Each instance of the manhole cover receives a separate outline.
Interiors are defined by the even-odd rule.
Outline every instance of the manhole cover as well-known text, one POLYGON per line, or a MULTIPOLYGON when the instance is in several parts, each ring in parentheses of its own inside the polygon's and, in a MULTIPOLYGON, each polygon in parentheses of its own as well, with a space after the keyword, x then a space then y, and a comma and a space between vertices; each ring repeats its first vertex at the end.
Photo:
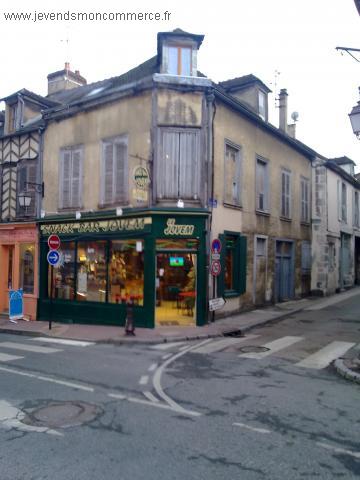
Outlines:
POLYGON ((266 347, 262 346, 253 346, 249 345, 251 346, 245 346, 240 348, 239 351, 241 351, 243 353, 259 353, 269 351, 270 349, 266 347))
POLYGON ((29 425, 56 428, 66 428, 80 425, 88 422, 94 419, 103 413, 102 409, 98 406, 83 402, 77 402, 68 401, 64 402, 53 402, 42 407, 31 410, 26 412, 26 415, 22 422, 29 425))

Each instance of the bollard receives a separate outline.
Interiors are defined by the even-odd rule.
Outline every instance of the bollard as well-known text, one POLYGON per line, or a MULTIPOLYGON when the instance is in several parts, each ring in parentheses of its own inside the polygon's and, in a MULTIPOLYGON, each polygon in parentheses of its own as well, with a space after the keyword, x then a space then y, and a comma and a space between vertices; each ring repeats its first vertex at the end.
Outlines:
POLYGON ((126 310, 125 331, 125 335, 128 336, 135 336, 135 335, 134 314, 133 309, 134 306, 132 301, 130 300, 126 305, 126 310))

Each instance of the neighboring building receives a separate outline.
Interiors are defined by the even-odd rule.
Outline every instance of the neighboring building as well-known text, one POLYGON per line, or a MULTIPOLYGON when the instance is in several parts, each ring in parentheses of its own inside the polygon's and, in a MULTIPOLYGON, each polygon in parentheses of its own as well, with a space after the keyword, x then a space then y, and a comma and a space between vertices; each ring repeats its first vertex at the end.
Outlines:
POLYGON ((317 294, 328 295, 360 283, 360 213, 359 206, 360 184, 354 174, 355 163, 347 157, 336 158, 328 160, 322 157, 318 157, 315 164, 313 180, 313 210, 312 291, 317 294))
POLYGON ((7 311, 9 290, 22 288, 24 293, 24 314, 32 319, 36 318, 38 291, 38 231, 35 220, 40 211, 42 191, 41 170, 41 149, 43 129, 41 110, 54 106, 54 102, 23 89, 3 99, 6 107, 5 112, 0 114, 0 191, 1 195, 0 212, 0 271, 2 272, 0 282, 0 312, 7 311), (19 196, 24 194, 31 200, 28 207, 20 207, 19 196))

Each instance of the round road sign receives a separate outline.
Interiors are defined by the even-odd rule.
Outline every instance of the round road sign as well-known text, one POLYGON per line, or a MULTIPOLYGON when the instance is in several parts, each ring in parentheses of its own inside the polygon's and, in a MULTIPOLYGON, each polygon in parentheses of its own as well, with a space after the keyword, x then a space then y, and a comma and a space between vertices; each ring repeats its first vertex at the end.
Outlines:
POLYGON ((51 250, 58 250, 61 244, 60 239, 58 235, 53 234, 49 236, 48 241, 48 245, 51 250))
POLYGON ((58 263, 60 259, 60 255, 57 250, 50 250, 47 255, 47 259, 48 263, 52 266, 57 266, 58 263))
POLYGON ((222 245, 220 240, 216 238, 216 239, 213 240, 211 246, 212 253, 220 253, 221 251, 222 245))
POLYGON ((214 276, 218 276, 220 274, 221 270, 221 266, 220 261, 216 260, 215 260, 211 262, 211 275, 214 276))

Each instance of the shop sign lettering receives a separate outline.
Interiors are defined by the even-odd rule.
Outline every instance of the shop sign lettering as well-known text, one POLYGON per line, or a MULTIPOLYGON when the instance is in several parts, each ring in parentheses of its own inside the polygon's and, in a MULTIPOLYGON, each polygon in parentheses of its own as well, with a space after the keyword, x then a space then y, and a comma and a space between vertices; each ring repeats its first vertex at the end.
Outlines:
POLYGON ((193 225, 177 224, 175 223, 175 219, 171 218, 170 217, 167 221, 167 226, 164 230, 164 234, 166 235, 183 236, 192 236, 194 232, 195 226, 193 225))
POLYGON ((145 226, 152 223, 152 219, 149 217, 146 218, 115 219, 100 221, 79 222, 64 224, 57 224, 41 225, 41 231, 43 235, 60 234, 91 233, 103 233, 127 231, 139 231, 144 230, 145 226))

